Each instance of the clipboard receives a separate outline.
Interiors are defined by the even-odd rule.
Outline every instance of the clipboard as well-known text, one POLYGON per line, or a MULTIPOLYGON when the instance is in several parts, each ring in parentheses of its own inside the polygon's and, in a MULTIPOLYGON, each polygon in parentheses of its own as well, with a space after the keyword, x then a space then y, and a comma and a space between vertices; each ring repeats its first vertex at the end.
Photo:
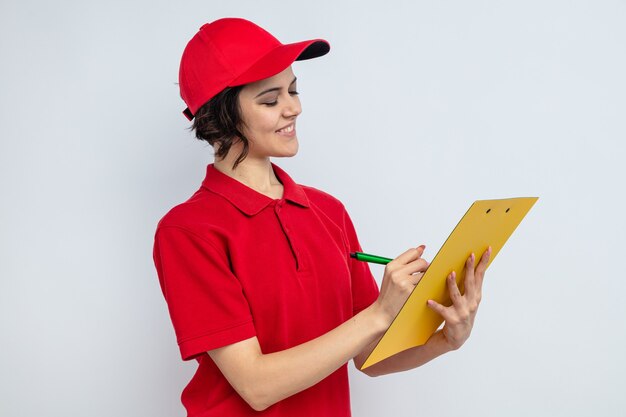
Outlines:
POLYGON ((488 266, 491 264, 508 239, 538 199, 537 196, 505 199, 475 201, 461 219, 436 255, 423 276, 381 339, 363 364, 361 370, 366 368, 404 350, 424 344, 443 322, 443 318, 427 306, 427 300, 432 299, 443 305, 452 305, 446 283, 446 278, 451 271, 456 271, 456 280, 461 289, 465 273, 464 269, 466 260, 473 251, 478 259, 489 246, 493 248, 488 266))

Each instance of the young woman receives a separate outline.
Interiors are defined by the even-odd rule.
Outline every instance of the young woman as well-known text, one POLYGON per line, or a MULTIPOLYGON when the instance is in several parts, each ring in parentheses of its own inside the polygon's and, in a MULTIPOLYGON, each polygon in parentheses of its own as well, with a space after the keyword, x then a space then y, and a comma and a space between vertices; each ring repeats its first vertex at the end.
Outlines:
MULTIPOLYGON (((428 266, 421 256, 425 247, 410 248, 386 266, 380 292, 366 263, 350 259, 349 252, 361 250, 352 222, 340 201, 317 189, 296 184, 285 172, 271 162, 270 157, 289 157, 298 153, 296 122, 301 110, 292 62, 322 56, 330 50, 327 42, 319 39, 284 45, 253 22, 228 17, 203 26, 187 45, 180 64, 180 93, 188 107, 183 113, 192 121, 196 136, 214 146, 215 162, 209 165, 202 186, 188 200, 169 211, 159 223, 155 236, 154 259, 161 286, 169 309, 183 360, 196 359, 199 369, 181 395, 189 416, 350 416, 347 362, 353 360, 358 369, 398 312, 428 266)), ((373 376, 415 368, 448 351, 458 349, 470 335, 481 294, 482 281, 489 256, 488 250, 477 263, 473 254, 466 263, 465 293, 461 295, 451 274, 448 281, 453 305, 446 307, 433 302, 428 305, 444 317, 446 324, 423 345, 400 353, 365 370, 366 374, 373 376)))

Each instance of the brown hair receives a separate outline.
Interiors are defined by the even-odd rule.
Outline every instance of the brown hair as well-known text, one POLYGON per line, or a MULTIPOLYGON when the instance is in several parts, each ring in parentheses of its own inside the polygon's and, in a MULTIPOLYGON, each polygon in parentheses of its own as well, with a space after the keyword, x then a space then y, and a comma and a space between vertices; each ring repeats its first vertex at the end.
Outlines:
POLYGON ((249 147, 249 141, 241 131, 240 127, 242 123, 240 106, 239 105, 239 94, 243 86, 227 87, 198 109, 194 117, 193 123, 189 130, 195 130, 195 135, 197 139, 207 141, 211 146, 217 144, 215 156, 221 159, 227 155, 232 145, 239 141, 243 142, 243 149, 236 159, 233 165, 233 169, 246 158, 249 147))

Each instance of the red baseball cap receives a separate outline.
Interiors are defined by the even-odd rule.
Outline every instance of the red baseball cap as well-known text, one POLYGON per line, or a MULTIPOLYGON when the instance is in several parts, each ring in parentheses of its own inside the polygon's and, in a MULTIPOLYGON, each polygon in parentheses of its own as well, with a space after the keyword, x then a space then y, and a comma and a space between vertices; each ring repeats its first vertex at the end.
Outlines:
POLYGON ((315 58, 326 54, 330 49, 329 43, 321 38, 288 44, 283 44, 267 31, 250 21, 239 18, 223 18, 203 25, 188 43, 182 55, 179 72, 180 95, 188 107, 182 113, 191 121, 198 109, 225 88, 242 85, 267 78, 277 74, 289 67, 294 61, 315 58))

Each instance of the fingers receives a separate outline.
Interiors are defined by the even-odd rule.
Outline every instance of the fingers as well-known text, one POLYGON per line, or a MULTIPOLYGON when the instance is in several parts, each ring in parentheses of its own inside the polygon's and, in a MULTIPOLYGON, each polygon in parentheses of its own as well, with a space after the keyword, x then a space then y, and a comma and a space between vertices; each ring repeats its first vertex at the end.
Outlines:
POLYGON ((477 269, 482 269, 483 274, 484 273, 488 265, 491 255, 492 250, 491 246, 489 246, 482 256, 478 266, 477 269))
POLYGON ((444 306, 440 304, 433 300, 428 300, 427 302, 427 306, 440 315, 441 315, 445 320, 447 307, 444 306))
POLYGON ((418 257, 407 263, 398 267, 393 271, 402 276, 408 276, 407 282, 414 286, 418 284, 429 265, 428 262, 420 257, 423 253, 425 246, 422 245, 414 250, 409 250, 396 259, 400 261, 404 259, 411 259, 407 256, 412 256, 419 255, 418 257), (406 258, 402 257, 406 254, 406 258))
POLYGON ((424 273, 427 269, 430 263, 421 258, 418 259, 413 261, 407 264, 401 268, 401 271, 406 274, 424 273))
POLYGON ((447 307, 431 299, 427 301, 427 305, 433 310, 439 314, 445 319, 447 319, 447 315, 448 310, 456 308, 463 302, 463 298, 458 287, 456 283, 456 274, 453 270, 448 276, 446 280, 447 280, 447 285, 450 297, 454 305, 447 307))
POLYGON ((465 264, 465 276, 464 280, 465 292, 463 295, 456 281, 456 274, 454 271, 449 274, 446 281, 452 305, 447 307, 433 300, 427 300, 427 306, 441 316, 445 321, 443 332, 447 334, 446 338, 453 343, 454 349, 460 347, 467 338, 472 329, 474 318, 476 314, 481 297, 482 281, 492 253, 492 248, 488 246, 477 265, 474 253, 470 254, 465 264))
POLYGON ((453 304, 457 305, 461 302, 462 298, 460 291, 456 282, 456 274, 454 271, 448 275, 447 280, 447 285, 450 296, 453 304))
POLYGON ((464 281, 465 293, 468 294, 473 295, 476 290, 474 270, 475 256, 472 252, 466 261, 465 266, 465 276, 464 281))
POLYGON ((416 248, 412 248, 406 251, 397 257, 387 265, 392 266, 392 267, 396 265, 405 265, 420 258, 424 251, 426 245, 421 245, 416 248))
POLYGON ((411 248, 399 256, 387 265, 388 269, 397 271, 400 273, 410 275, 425 272, 429 265, 429 263, 423 259, 421 257, 425 249, 425 245, 421 245, 416 248, 411 248))
POLYGON ((483 279, 491 256, 492 248, 489 246, 482 255, 480 260, 476 266, 475 263, 475 255, 472 253, 468 258, 465 266, 466 274, 464 282, 465 288, 468 293, 479 296, 482 288, 483 279))
POLYGON ((482 281, 490 259, 492 250, 491 246, 489 246, 486 251, 482 254, 481 258, 476 268, 475 272, 477 279, 479 285, 482 286, 482 281))
POLYGON ((421 272, 417 272, 417 273, 410 275, 409 280, 410 283, 414 286, 416 286, 424 275, 425 274, 421 272))
POLYGON ((387 264, 385 271, 385 276, 383 280, 383 287, 386 283, 400 289, 405 293, 410 294, 421 278, 419 274, 427 268, 428 263, 420 258, 425 248, 424 244, 414 248, 409 249, 387 264))

